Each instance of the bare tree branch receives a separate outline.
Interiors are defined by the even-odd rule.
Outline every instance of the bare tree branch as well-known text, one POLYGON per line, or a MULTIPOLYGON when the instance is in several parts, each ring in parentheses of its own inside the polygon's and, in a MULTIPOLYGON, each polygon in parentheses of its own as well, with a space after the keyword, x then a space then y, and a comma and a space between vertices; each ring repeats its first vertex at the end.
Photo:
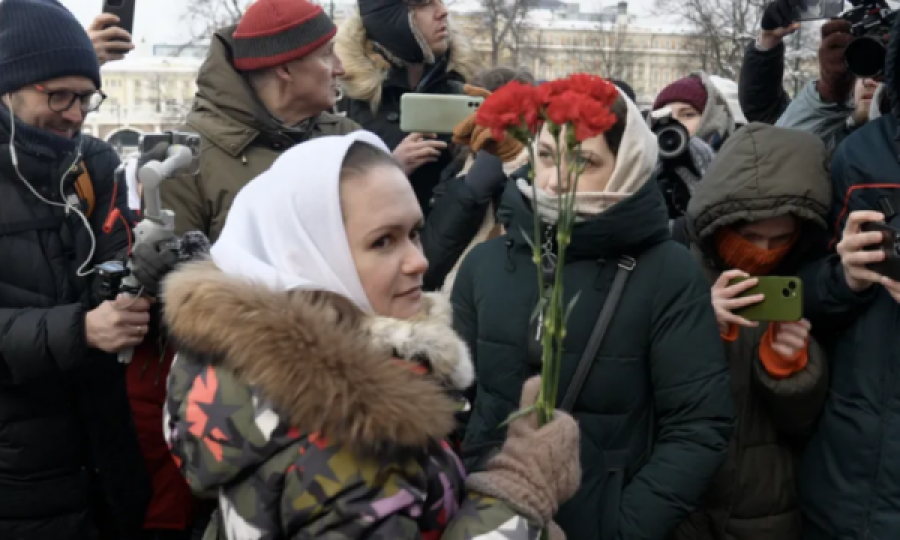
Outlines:
POLYGON ((785 56, 785 67, 784 82, 789 93, 795 95, 809 82, 817 78, 818 74, 818 69, 817 57, 822 21, 803 23, 800 29, 792 36, 785 38, 785 43, 787 50, 785 56))
POLYGON ((528 41, 527 16, 534 4, 532 0, 479 0, 483 10, 481 14, 482 18, 481 30, 489 35, 491 51, 490 65, 494 67, 499 65, 504 56, 509 56, 512 63, 517 63, 519 54, 528 41))
POLYGON ((620 79, 626 78, 625 71, 630 59, 630 54, 626 47, 628 32, 628 25, 614 22, 602 22, 597 24, 595 28, 585 32, 574 33, 570 39, 569 48, 570 57, 574 62, 577 70, 591 73, 602 74, 605 78, 620 79))
POLYGON ((206 44, 215 32, 222 28, 237 24, 252 0, 192 0, 184 3, 184 9, 182 19, 187 24, 190 31, 190 38, 178 48, 175 55, 179 55, 192 46, 206 44))
POLYGON ((766 0, 656 0, 657 10, 669 16, 675 16, 692 27, 697 38, 692 40, 695 50, 693 51, 703 70, 711 74, 736 79, 740 69, 746 45, 755 37, 766 0))

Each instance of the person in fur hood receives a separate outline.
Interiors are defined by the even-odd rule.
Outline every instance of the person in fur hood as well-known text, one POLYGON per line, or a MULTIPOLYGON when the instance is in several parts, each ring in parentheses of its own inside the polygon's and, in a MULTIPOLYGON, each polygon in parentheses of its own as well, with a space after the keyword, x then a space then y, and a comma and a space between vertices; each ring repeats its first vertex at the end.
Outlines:
POLYGON ((342 23, 335 44, 337 53, 343 63, 344 73, 340 78, 343 96, 336 109, 364 128, 377 134, 397 156, 409 178, 424 213, 428 215, 431 205, 433 190, 454 158, 449 137, 429 137, 424 134, 406 134, 400 130, 400 98, 407 92, 442 94, 458 94, 463 92, 463 83, 474 77, 478 60, 475 52, 465 40, 456 35, 443 0, 358 0, 359 12, 342 23))
MULTIPOLYGON (((218 497, 219 511, 208 535, 229 540, 310 539, 422 539, 467 540, 487 537, 514 540, 536 540, 542 528, 550 527, 552 538, 564 538, 551 521, 559 504, 576 492, 580 477, 578 427, 571 417, 560 411, 552 422, 538 429, 534 413, 513 420, 506 442, 484 472, 468 476, 446 440, 455 427, 458 403, 448 395, 473 384, 473 367, 466 344, 451 330, 451 310, 445 297, 422 294, 422 277, 426 266, 418 236, 423 217, 405 176, 377 135, 361 131, 346 136, 324 137, 292 148, 238 194, 222 234, 211 250, 210 260, 178 267, 164 282, 165 318, 179 351, 168 382, 166 432, 176 459, 194 492, 218 497), (297 174, 315 171, 319 182, 296 182, 297 174)), ((523 407, 535 402, 540 381, 535 377, 522 390, 523 407)))

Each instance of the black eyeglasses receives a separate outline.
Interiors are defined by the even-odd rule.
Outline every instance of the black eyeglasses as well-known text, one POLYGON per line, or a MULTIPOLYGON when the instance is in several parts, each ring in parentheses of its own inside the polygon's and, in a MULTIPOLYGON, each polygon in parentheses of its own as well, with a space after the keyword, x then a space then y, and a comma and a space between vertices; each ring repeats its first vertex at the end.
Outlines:
POLYGON ((47 96, 50 110, 57 113, 63 113, 67 111, 77 102, 79 102, 80 110, 85 114, 98 110, 107 97, 103 92, 98 90, 85 93, 79 93, 67 90, 60 90, 52 91, 47 89, 41 85, 35 85, 36 89, 47 96))

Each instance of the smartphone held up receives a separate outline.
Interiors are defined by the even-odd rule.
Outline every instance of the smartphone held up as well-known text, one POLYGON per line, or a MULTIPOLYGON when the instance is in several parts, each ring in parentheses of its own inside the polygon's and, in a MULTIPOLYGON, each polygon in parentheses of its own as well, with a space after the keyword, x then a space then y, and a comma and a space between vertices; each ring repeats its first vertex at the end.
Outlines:
POLYGON ((884 251, 885 256, 883 261, 869 264, 868 268, 874 272, 895 281, 900 282, 900 230, 882 222, 866 222, 861 225, 862 232, 878 232, 882 233, 882 242, 875 244, 869 249, 884 251))
POLYGON ((730 285, 739 283, 748 279, 757 279, 757 284, 740 293, 739 297, 762 295, 762 301, 735 310, 734 314, 750 321, 759 322, 791 322, 798 321, 803 317, 802 282, 798 277, 767 276, 738 278, 731 281, 730 285))
POLYGON ((112 26, 118 27, 124 30, 129 34, 133 34, 134 19, 136 0, 104 0, 102 12, 117 16, 118 22, 112 26))

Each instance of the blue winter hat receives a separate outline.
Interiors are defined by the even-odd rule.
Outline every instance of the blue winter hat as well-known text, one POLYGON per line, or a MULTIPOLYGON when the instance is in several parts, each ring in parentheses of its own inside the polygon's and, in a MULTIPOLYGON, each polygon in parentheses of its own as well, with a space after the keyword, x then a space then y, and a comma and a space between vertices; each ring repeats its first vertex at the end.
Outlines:
POLYGON ((16 91, 31 84, 66 76, 82 76, 92 80, 98 89, 101 85, 100 64, 88 34, 71 12, 55 0, 0 0, 0 96, 16 91))

